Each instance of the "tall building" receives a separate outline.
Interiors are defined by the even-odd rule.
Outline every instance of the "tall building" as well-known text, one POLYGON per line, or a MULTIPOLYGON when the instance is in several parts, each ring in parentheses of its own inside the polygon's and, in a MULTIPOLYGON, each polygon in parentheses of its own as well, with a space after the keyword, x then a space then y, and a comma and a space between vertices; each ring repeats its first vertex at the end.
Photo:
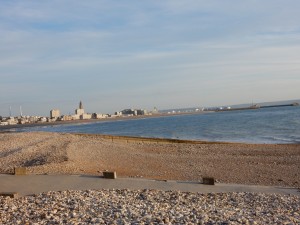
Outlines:
POLYGON ((60 110, 56 109, 54 109, 50 111, 50 118, 56 118, 60 117, 60 110))
POLYGON ((84 114, 84 111, 82 101, 80 101, 79 106, 79 108, 75 110, 75 114, 80 116, 84 114))

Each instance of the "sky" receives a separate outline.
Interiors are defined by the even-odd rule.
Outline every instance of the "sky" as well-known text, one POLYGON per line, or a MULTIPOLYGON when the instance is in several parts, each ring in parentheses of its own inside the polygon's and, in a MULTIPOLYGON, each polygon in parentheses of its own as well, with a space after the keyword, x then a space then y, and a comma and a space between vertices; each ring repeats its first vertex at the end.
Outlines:
POLYGON ((13 115, 19 115, 20 105, 24 115, 40 115, 49 116, 50 109, 60 109, 61 114, 73 114, 81 99, 86 112, 93 113, 112 113, 127 108, 139 108, 151 110, 155 107, 159 109, 195 107, 203 107, 295 99, 300 99, 300 0, 183 0, 133 0, 129 1, 113 0, 90 0, 86 1, 68 0, 0 0, 0 115, 8 117, 10 106, 13 115))

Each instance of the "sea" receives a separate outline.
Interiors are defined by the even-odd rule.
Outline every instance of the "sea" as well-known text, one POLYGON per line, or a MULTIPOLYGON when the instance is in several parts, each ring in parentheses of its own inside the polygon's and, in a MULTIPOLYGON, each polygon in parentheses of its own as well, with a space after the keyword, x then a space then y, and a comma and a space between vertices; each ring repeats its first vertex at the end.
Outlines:
POLYGON ((143 118, 131 120, 125 120, 99 121, 91 123, 69 124, 45 126, 26 127, 16 129, 17 132, 27 132, 40 131, 51 132, 74 133, 100 134, 126 136, 178 139, 185 140, 195 140, 221 142, 254 143, 300 143, 300 106, 292 106, 288 107, 265 108, 250 110, 230 111, 201 113, 185 115, 178 115, 143 118))

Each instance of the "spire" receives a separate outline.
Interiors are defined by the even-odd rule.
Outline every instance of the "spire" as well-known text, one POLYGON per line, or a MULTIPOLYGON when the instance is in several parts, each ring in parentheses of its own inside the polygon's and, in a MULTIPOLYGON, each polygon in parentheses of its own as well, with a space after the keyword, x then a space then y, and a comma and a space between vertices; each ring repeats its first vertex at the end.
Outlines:
POLYGON ((79 109, 83 109, 83 105, 81 100, 79 104, 79 109))

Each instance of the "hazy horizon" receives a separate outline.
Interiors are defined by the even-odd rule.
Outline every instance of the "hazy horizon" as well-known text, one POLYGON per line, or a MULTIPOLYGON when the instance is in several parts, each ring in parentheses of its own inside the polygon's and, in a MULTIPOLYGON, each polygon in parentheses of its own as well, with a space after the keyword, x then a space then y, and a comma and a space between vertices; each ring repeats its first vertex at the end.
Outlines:
POLYGON ((14 116, 18 115, 20 105, 25 115, 48 115, 51 109, 60 109, 61 114, 74 113, 81 99, 87 112, 112 113, 126 108, 163 109, 245 104, 249 102, 269 102, 300 98, 299 90, 300 82, 300 2, 296 0, 236 1, 169 0, 163 1, 132 1, 128 2, 93 0, 87 2, 66 0, 62 1, 20 1, 1 1, 0 17, 0 115, 7 116, 11 105, 14 116))
MULTIPOLYGON (((289 100, 276 101, 264 102, 254 102, 256 103, 251 102, 238 104, 225 104, 221 105, 203 106, 192 106, 180 108, 166 108, 156 109, 159 111, 163 112, 167 112, 171 110, 182 110, 208 108, 212 108, 228 106, 235 107, 245 107, 249 106, 253 104, 257 104, 261 106, 263 106, 271 104, 278 104, 278 105, 282 104, 299 103, 300 105, 300 99, 293 99, 289 100)), ((22 106, 21 105, 21 109, 20 106, 18 108, 14 109, 11 110, 12 116, 17 117, 15 116, 20 116, 20 110, 22 110, 23 117, 24 116, 49 116, 50 112, 50 110, 45 114, 39 114, 41 115, 35 114, 24 114, 24 111, 22 106)), ((75 109, 77 109, 79 105, 79 102, 76 107, 72 110, 69 110, 69 113, 64 113, 61 115, 70 115, 75 113, 75 109)), ((9 117, 10 112, 10 108, 8 108, 8 112, 4 115, 0 115, 1 116, 5 117, 9 117)), ((114 114, 117 111, 113 112, 102 112, 100 113, 107 114, 114 114)), ((86 110, 85 106, 84 108, 86 113, 99 113, 86 110)), ((154 110, 154 108, 143 108, 146 110, 150 111, 154 110)), ((128 107, 117 110, 118 111, 120 111, 124 109, 129 109, 128 107)), ((134 107, 130 109, 138 109, 140 108, 134 107)))

